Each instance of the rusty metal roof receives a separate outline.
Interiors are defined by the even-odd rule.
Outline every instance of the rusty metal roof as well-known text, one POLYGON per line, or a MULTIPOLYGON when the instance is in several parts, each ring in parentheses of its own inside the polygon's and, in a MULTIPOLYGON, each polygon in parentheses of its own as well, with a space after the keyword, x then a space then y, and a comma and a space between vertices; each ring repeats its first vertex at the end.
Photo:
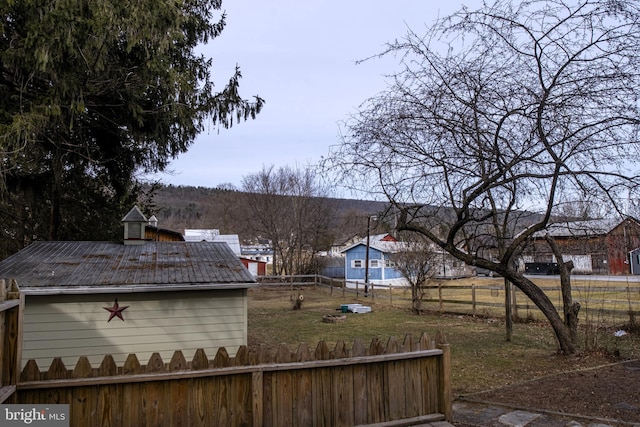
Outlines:
POLYGON ((619 219, 598 219, 594 220, 570 221, 552 223, 548 225, 547 229, 534 233, 534 237, 539 238, 543 238, 547 233, 553 237, 588 237, 603 236, 607 234, 623 221, 619 219))
POLYGON ((79 293, 104 292, 116 289, 120 291, 127 290, 131 292, 202 288, 235 287, 249 287, 255 283, 254 279, 226 243, 210 242, 149 242, 138 245, 125 245, 115 242, 99 242, 79 241, 55 242, 36 242, 0 263, 0 278, 16 280, 21 290, 29 293, 79 293))

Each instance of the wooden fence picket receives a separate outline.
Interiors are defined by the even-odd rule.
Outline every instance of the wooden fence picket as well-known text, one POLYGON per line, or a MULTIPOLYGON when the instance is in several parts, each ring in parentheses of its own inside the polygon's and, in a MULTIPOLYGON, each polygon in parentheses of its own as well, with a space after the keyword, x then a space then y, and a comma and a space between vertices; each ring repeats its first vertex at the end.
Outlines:
POLYGON ((169 363, 168 368, 168 372, 173 372, 184 371, 188 369, 188 365, 184 356, 181 351, 175 351, 169 363))
POLYGON ((113 376, 118 374, 118 368, 112 356, 110 355, 106 355, 100 365, 98 369, 98 376, 113 376))
POLYGON ((315 356, 316 360, 326 360, 330 359, 330 351, 326 342, 322 341, 318 343, 318 344, 315 351, 315 356))
POLYGON ((198 370, 207 369, 209 366, 209 361, 203 349, 197 349, 192 360, 192 370, 198 370))
POLYGON ((245 346, 240 346, 233 360, 234 360, 234 365, 237 366, 245 366, 250 364, 249 349, 245 346))
POLYGON ((356 338, 353 345, 352 350, 352 357, 363 357, 367 355, 366 352, 366 348, 362 340, 358 338, 356 338))
POLYGON ((212 367, 217 368, 221 368, 228 367, 232 365, 229 355, 225 347, 220 347, 217 352, 212 363, 212 367))
POLYGON ((92 367, 87 357, 82 355, 78 360, 71 374, 71 378, 89 378, 95 375, 92 367))
POLYGON ((51 380, 60 379, 65 379, 69 377, 67 369, 60 357, 53 358, 53 360, 47 372, 47 378, 51 380))

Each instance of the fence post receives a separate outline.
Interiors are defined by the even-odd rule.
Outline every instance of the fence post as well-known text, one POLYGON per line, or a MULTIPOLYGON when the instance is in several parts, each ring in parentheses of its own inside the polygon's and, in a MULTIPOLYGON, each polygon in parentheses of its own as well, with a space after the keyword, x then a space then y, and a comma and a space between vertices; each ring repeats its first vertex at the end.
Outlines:
POLYGON ((443 304, 442 287, 443 287, 442 283, 439 283, 438 286, 439 304, 439 312, 442 313, 443 311, 443 304))
POLYGON ((512 311, 514 320, 518 320, 519 318, 518 311, 516 294, 517 288, 515 285, 511 284, 512 288, 512 293, 511 291, 512 299, 512 311))
MULTIPOLYGON (((5 329, 5 320, 7 315, 3 309, 0 313, 0 387, 4 387, 6 385, 4 374, 5 376, 5 360, 7 352, 5 350, 4 337, 6 332, 5 329)), ((0 303, 7 299, 7 288, 4 279, 0 279, 0 303)), ((2 402, 0 399, 0 403, 2 402)))
MULTIPOLYGON (((6 325, 5 320, 6 318, 5 311, 1 310, 0 313, 0 388, 5 386, 4 369, 5 364, 4 360, 7 353, 10 349, 5 348, 5 329, 6 325)), ((6 300, 6 293, 7 293, 5 280, 0 278, 0 303, 6 300)))
POLYGON ((1 332, 0 355, 0 387, 4 389, 0 395, 1 399, 0 404, 12 396, 19 379, 21 351, 21 320, 24 307, 24 296, 18 293, 19 291, 14 280, 10 282, 10 289, 7 289, 5 280, 0 280, 1 293, 0 298, 4 301, 15 299, 17 293, 18 304, 2 312, 0 327, 1 332))
POLYGON ((451 370, 451 352, 450 345, 446 343, 441 343, 437 345, 443 352, 440 358, 439 371, 439 379, 440 386, 439 390, 440 396, 439 400, 441 405, 440 412, 445 416, 445 420, 449 422, 453 422, 452 397, 451 370))
POLYGON ((472 283, 471 287, 472 293, 472 314, 475 318, 476 314, 476 285, 472 283))

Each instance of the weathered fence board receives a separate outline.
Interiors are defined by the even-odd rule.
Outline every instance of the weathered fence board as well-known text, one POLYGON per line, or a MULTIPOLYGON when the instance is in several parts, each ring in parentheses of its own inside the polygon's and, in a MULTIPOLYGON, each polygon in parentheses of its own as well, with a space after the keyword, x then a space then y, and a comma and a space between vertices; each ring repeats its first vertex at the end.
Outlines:
POLYGON ((447 414, 451 420, 451 391, 437 390, 450 375, 450 351, 442 338, 438 345, 425 333, 417 341, 408 335, 402 342, 392 337, 385 343, 376 338, 367 345, 357 339, 350 348, 341 341, 332 349, 323 341, 313 351, 303 344, 294 353, 283 344, 274 353, 264 346, 250 350, 241 346, 232 359, 223 347, 210 360, 203 350, 197 350, 192 360, 187 362, 181 352, 175 352, 170 361, 165 361, 155 352, 143 366, 135 355, 129 355, 122 366, 118 366, 110 355, 105 356, 99 366, 92 366, 87 357, 80 357, 74 367, 65 366, 61 358, 54 358, 50 366, 41 368, 34 360, 28 361, 20 373, 21 317, 23 301, 15 283, 0 282, 0 403, 70 404, 70 426, 129 426, 133 425, 178 426, 240 425, 253 426, 346 426, 396 421, 405 418, 440 420, 447 414))
POLYGON ((17 292, 17 285, 13 280, 8 283, 4 280, 0 278, 0 403, 11 403, 15 392, 18 378, 20 350, 21 346, 21 326, 20 307, 24 303, 17 292))
POLYGON ((123 426, 138 425, 175 426, 242 425, 252 426, 347 426, 385 422, 434 414, 450 413, 451 397, 436 389, 449 374, 441 372, 441 368, 448 366, 449 351, 442 338, 441 346, 446 350, 433 348, 433 340, 424 333, 418 341, 406 336, 402 343, 393 337, 385 344, 375 338, 368 347, 357 339, 351 348, 339 341, 332 350, 322 341, 313 352, 304 344, 292 353, 284 344, 272 353, 261 347, 252 352, 242 347, 232 359, 222 347, 211 361, 200 349, 191 362, 186 362, 181 352, 177 352, 166 364, 158 354, 153 354, 146 365, 141 365, 134 354, 130 356, 122 367, 117 367, 111 356, 106 356, 98 368, 93 368, 86 358, 80 358, 74 368, 67 368, 59 357, 47 368, 42 370, 33 362, 26 363, 14 396, 16 403, 44 404, 53 403, 70 404, 71 426, 123 426))

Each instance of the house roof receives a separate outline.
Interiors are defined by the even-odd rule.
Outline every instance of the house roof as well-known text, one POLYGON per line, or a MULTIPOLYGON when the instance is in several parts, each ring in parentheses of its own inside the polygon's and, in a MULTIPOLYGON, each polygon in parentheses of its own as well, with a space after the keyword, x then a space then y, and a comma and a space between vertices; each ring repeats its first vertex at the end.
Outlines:
MULTIPOLYGON (((370 240, 369 244, 370 248, 372 248, 384 253, 393 253, 398 252, 405 249, 408 245, 404 242, 399 242, 388 233, 386 234, 372 235, 369 240, 370 240)), ((366 246, 366 237, 359 241, 348 246, 339 252, 346 252, 350 250, 355 247, 362 245, 366 246)))
POLYGON ((214 241, 216 236, 220 235, 219 229, 184 229, 184 237, 186 241, 214 241))
POLYGON ((356 234, 354 235, 343 236, 336 239, 332 245, 334 247, 339 247, 346 246, 362 239, 363 238, 359 235, 356 234))
POLYGON ((200 241, 217 242, 223 242, 229 245, 229 246, 237 257, 241 255, 241 247, 238 235, 225 235, 219 234, 219 230, 215 229, 185 229, 184 237, 185 241, 196 242, 200 241))
POLYGON ((36 242, 19 252, 0 262, 0 278, 15 279, 21 291, 28 294, 47 294, 129 292, 230 288, 247 288, 255 283, 254 279, 226 243, 208 242, 149 242, 139 245, 125 245, 115 242, 97 242, 81 241, 55 242, 36 242))
POLYGON ((220 242, 225 243, 229 246, 236 256, 241 256, 241 248, 239 239, 239 235, 219 235, 215 237, 214 242, 220 242))
POLYGON ((594 220, 573 221, 565 222, 559 222, 550 224, 547 229, 535 233, 533 237, 540 238, 547 234, 553 237, 589 237, 606 235, 620 224, 624 220, 618 219, 596 219, 594 220))
POLYGON ((398 242, 398 240, 389 233, 383 233, 385 234, 380 234, 371 236, 371 239, 374 241, 396 242, 398 242))

